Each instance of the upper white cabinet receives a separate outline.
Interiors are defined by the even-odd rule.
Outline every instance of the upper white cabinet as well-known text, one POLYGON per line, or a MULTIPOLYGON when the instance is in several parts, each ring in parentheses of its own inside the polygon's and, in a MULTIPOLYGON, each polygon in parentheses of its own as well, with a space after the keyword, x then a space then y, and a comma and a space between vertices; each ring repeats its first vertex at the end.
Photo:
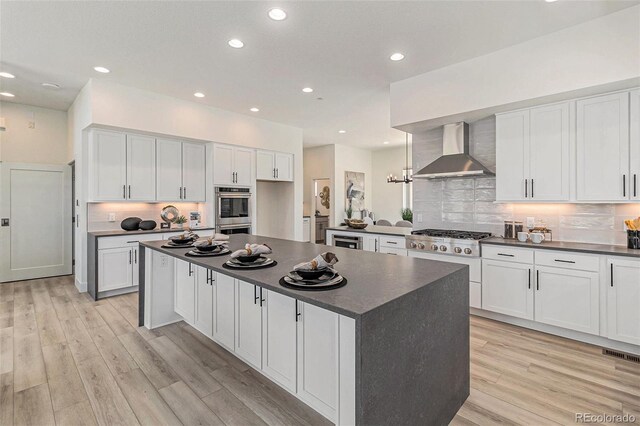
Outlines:
POLYGON ((632 200, 640 201, 640 89, 630 92, 630 180, 630 196, 632 200))
POLYGON ((157 139, 157 145, 156 176, 158 201, 187 201, 198 202, 205 201, 205 162, 205 145, 166 139, 157 139))
POLYGON ((253 150, 246 148, 215 144, 213 147, 213 158, 214 166, 213 174, 214 184, 219 185, 233 185, 252 186, 252 164, 253 150))
POLYGON ((640 346, 640 261, 620 258, 608 258, 607 263, 608 271, 607 316, 608 338, 640 346))
POLYGON ((125 134, 99 130, 92 130, 90 138, 89 149, 90 168, 89 171, 89 197, 90 201, 118 201, 127 200, 127 142, 125 134))
POLYGON ((154 201, 156 198, 156 166, 155 162, 156 154, 156 141, 154 137, 126 134, 127 148, 127 198, 131 200, 144 201, 154 201))
POLYGON ((629 106, 629 92, 624 92, 578 100, 576 104, 577 125, 576 142, 577 162, 576 166, 577 176, 577 201, 623 201, 631 199, 632 187, 630 172, 629 106))
POLYGON ((293 154, 267 151, 257 151, 256 158, 257 168, 256 179, 259 180, 282 181, 293 181, 293 154))
POLYGON ((496 158, 497 164, 496 181, 496 197, 498 201, 567 201, 570 196, 569 190, 570 186, 569 103, 561 103, 499 115, 496 118, 496 158))

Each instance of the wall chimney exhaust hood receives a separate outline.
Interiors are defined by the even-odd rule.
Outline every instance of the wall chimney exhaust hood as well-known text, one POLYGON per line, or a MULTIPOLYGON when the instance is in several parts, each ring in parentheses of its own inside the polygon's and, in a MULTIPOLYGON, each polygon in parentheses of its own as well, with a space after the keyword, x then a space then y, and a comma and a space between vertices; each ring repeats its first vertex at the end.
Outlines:
POLYGON ((434 179, 458 177, 469 177, 492 176, 496 175, 469 154, 469 125, 464 122, 443 125, 443 155, 413 175, 413 179, 434 179))

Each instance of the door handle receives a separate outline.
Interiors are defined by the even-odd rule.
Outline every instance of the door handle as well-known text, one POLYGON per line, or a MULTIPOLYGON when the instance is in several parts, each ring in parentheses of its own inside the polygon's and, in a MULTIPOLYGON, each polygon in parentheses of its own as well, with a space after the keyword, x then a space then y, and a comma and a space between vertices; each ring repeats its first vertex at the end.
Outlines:
POLYGON ((531 198, 534 198, 534 179, 531 179, 531 198))
POLYGON ((188 275, 191 276, 192 276, 192 271, 191 267, 192 265, 190 262, 188 265, 188 275))
POLYGON ((276 178, 279 178, 279 170, 280 169, 276 168, 276 178))
POLYGON ((134 263, 137 264, 137 249, 134 249, 134 263))
POLYGON ((511 257, 516 257, 512 254, 498 253, 496 254, 500 256, 511 257))
POLYGON ((187 197, 187 189, 185 186, 183 190, 183 196, 185 200, 187 197))
POLYGON ((633 176, 633 196, 636 197, 637 195, 637 176, 635 173, 633 176))
POLYGON ((299 300, 295 299, 295 322, 298 322, 299 318, 301 315, 301 314, 298 308, 298 301, 299 300))
POLYGON ((123 185, 123 199, 126 199, 126 185, 123 185))
POLYGON ((529 269, 528 272, 528 289, 531 289, 531 269, 529 269))
POLYGON ((627 174, 623 175, 623 197, 626 197, 626 175, 627 174))
POLYGON ((525 198, 528 198, 528 179, 525 179, 524 187, 525 191, 525 198))
POLYGON ((130 200, 131 196, 131 185, 128 185, 128 197, 130 200))
POLYGON ((567 263, 571 264, 575 264, 575 261, 564 260, 560 259, 554 259, 555 262, 567 263))
POLYGON ((179 196, 181 200, 183 197, 183 190, 181 186, 180 188, 180 194, 179 196))
POLYGON ((614 285, 614 265, 615 264, 611 263, 610 268, 610 286, 613 287, 614 285))
POLYGON ((276 173, 275 169, 276 171, 275 167, 272 171, 273 178, 274 178, 276 177, 276 173))

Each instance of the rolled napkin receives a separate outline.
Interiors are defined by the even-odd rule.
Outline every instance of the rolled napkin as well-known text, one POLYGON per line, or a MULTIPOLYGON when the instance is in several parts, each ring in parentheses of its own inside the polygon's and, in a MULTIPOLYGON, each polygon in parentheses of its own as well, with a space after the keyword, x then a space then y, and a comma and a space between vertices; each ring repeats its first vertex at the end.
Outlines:
POLYGON ((268 245, 264 244, 246 244, 244 249, 237 250, 233 252, 230 256, 232 258, 236 258, 240 256, 248 256, 255 255, 268 254, 272 253, 272 249, 268 245))
POLYGON ((229 240, 229 236, 225 234, 217 233, 215 233, 213 237, 209 237, 214 241, 227 241, 229 240))
POLYGON ((334 253, 330 252, 326 252, 317 256, 312 260, 308 262, 301 263, 294 266, 294 271, 304 270, 317 270, 322 269, 329 268, 339 261, 334 253))

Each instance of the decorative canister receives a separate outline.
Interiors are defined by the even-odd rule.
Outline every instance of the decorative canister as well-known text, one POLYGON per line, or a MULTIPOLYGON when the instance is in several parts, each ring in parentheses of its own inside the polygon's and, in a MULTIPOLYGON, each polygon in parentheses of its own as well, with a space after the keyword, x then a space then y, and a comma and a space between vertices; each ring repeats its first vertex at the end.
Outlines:
POLYGON ((628 243, 627 247, 630 249, 640 249, 640 231, 636 230, 627 230, 627 235, 628 243))

